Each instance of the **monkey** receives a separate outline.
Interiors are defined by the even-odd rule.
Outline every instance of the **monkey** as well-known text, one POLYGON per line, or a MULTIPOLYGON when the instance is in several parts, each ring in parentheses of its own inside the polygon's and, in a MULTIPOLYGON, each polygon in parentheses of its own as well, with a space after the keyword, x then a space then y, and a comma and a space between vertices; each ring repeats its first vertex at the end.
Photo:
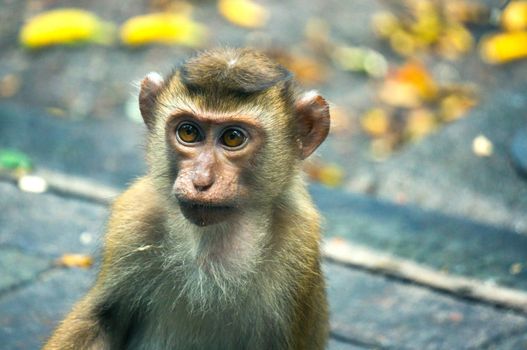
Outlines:
POLYGON ((329 103, 315 91, 302 91, 288 70, 254 49, 221 48, 201 52, 180 63, 165 79, 157 73, 149 73, 140 83, 139 108, 145 124, 147 174, 137 180, 113 203, 103 245, 102 263, 94 285, 58 326, 44 346, 45 350, 72 349, 124 349, 151 350, 174 349, 324 349, 329 333, 328 309, 324 278, 321 270, 320 235, 321 218, 310 197, 301 167, 302 163, 327 137, 330 124, 329 103))

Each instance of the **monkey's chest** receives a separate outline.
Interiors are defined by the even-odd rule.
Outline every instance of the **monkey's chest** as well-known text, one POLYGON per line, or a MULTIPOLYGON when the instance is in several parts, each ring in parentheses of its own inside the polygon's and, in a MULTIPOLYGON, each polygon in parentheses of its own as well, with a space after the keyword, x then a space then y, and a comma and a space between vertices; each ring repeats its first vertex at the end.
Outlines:
POLYGON ((282 337, 278 323, 265 316, 255 314, 255 310, 246 310, 242 308, 238 310, 227 310, 223 312, 213 311, 206 312, 195 310, 190 310, 184 305, 179 305, 175 308, 169 308, 159 305, 156 310, 143 318, 140 323, 134 327, 128 342, 128 349, 133 350, 191 349, 261 349, 278 348, 272 345, 276 342, 283 343, 282 337))

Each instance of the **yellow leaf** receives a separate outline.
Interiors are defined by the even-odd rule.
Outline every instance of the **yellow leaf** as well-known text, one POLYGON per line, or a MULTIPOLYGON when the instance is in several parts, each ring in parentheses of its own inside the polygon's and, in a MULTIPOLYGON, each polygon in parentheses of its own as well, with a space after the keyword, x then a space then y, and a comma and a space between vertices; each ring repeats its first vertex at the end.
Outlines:
POLYGON ((480 54, 483 60, 488 63, 495 64, 503 63, 527 57, 527 31, 517 31, 519 32, 502 33, 489 36, 483 38, 480 45, 480 54))
POLYGON ((318 175, 319 176, 318 180, 323 184, 330 187, 336 187, 342 184, 344 177, 344 173, 342 169, 338 166, 334 164, 330 164, 321 168, 318 175))
POLYGON ((262 6, 250 0, 219 0, 218 7, 220 14, 232 23, 242 27, 255 28, 263 27, 266 23, 269 17, 268 11, 262 6))
POLYGON ((207 30, 204 26, 194 21, 185 14, 156 13, 140 16, 132 17, 123 24, 120 30, 121 41, 127 45, 136 46, 154 43, 165 44, 179 44, 194 47, 198 47, 202 45, 205 39, 207 30))
POLYGON ((82 254, 63 254, 57 261, 57 265, 71 268, 75 267, 80 268, 90 268, 93 264, 93 260, 91 256, 82 254))
POLYGON ((463 54, 468 53, 473 47, 474 42, 473 38, 471 34, 464 26, 458 25, 452 25, 445 28, 443 35, 438 42, 438 50, 440 54, 449 59, 456 59, 463 54))
POLYGON ((456 94, 452 93, 441 100, 440 105, 440 111, 441 119, 446 122, 450 122, 458 119, 464 116, 468 110, 475 106, 477 102, 475 98, 465 95, 458 93, 456 94))
POLYGON ((113 39, 113 34, 114 26, 107 22, 100 20, 97 16, 90 12, 78 9, 57 9, 40 14, 30 19, 22 28, 19 37, 20 42, 25 46, 32 48, 37 48, 51 45, 66 44, 70 44, 78 42, 94 42, 104 44, 110 43, 113 39))
POLYGON ((384 109, 378 108, 373 108, 365 113, 362 117, 360 121, 362 127, 364 131, 371 135, 376 137, 381 136, 385 134, 389 131, 390 123, 390 117, 384 109))
POLYGON ((434 114, 430 111, 426 109, 419 109, 409 112, 408 118, 406 126, 406 132, 409 138, 413 140, 418 140, 422 138, 432 132, 436 127, 436 120, 434 114))
POLYGON ((504 28, 509 31, 514 31, 523 30, 527 29, 527 1, 514 1, 510 2, 504 10, 501 17, 501 23, 504 28))

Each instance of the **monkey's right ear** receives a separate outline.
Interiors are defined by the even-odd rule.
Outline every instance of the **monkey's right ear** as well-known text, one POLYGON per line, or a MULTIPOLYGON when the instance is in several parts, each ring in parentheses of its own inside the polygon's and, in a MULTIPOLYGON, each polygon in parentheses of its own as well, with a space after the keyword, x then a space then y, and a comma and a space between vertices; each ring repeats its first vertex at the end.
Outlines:
POLYGON ((139 99, 139 106, 142 117, 149 130, 153 129, 155 122, 155 116, 154 109, 156 101, 156 97, 160 90, 163 85, 164 81, 162 77, 157 73, 151 72, 142 80, 140 88, 139 99))

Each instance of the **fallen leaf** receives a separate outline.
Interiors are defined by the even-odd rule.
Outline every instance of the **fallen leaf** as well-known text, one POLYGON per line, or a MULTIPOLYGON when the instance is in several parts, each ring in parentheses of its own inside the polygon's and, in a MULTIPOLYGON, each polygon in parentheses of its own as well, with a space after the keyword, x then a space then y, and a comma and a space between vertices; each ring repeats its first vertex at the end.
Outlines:
POLYGON ((312 160, 304 163, 303 169, 307 174, 311 180, 319 182, 327 186, 332 187, 336 187, 341 185, 344 179, 344 172, 341 167, 335 164, 323 164, 317 161, 312 161, 312 160))
POLYGON ((373 108, 368 111, 361 117, 360 122, 361 126, 364 131, 372 136, 376 137, 384 135, 389 131, 390 125, 390 116, 385 109, 378 108, 373 108))
POLYGON ((30 19, 22 28, 19 37, 20 42, 25 46, 29 48, 38 48, 52 45, 69 44, 84 42, 92 42, 102 44, 110 44, 113 40, 114 25, 108 22, 103 21, 96 15, 88 11, 77 9, 63 8, 42 13, 30 19))
POLYGON ((331 118, 330 133, 338 134, 343 133, 348 133, 352 130, 350 112, 341 107, 337 106, 331 106, 330 109, 331 118))
POLYGON ((509 273, 513 275, 516 275, 522 272, 523 270, 523 264, 521 263, 515 263, 511 265, 509 269, 509 273))
POLYGON ((384 56, 378 52, 368 48, 344 46, 338 46, 332 53, 332 59, 341 69, 346 71, 363 72, 373 77, 382 77, 387 73, 388 64, 384 56))
POLYGON ((193 47, 200 47, 204 43, 207 33, 206 27, 192 20, 189 16, 184 13, 180 14, 164 13, 154 13, 152 14, 144 15, 133 17, 128 20, 121 26, 120 33, 121 40, 125 45, 134 46, 146 45, 154 43, 161 44, 178 44, 193 47))
POLYGON ((438 53, 447 58, 453 60, 457 59, 463 55, 471 51, 474 45, 474 40, 471 34, 464 26, 460 25, 450 25, 445 28, 443 35, 439 39, 437 43, 437 49, 438 53))
POLYGON ((435 130, 437 126, 435 115, 429 110, 424 108, 419 108, 409 112, 407 120, 405 129, 407 137, 411 140, 419 140, 421 139, 435 130))
POLYGON ((93 264, 93 259, 91 256, 83 254, 64 254, 56 261, 56 265, 71 268, 90 268, 93 264))
POLYGON ((343 182, 344 176, 344 172, 341 167, 335 164, 329 164, 331 165, 326 165, 321 168, 319 172, 319 176, 318 181, 327 186, 331 187, 335 187, 340 186, 343 182))
POLYGON ((263 27, 266 23, 269 17, 267 9, 251 0, 219 0, 218 5, 218 9, 221 15, 233 24, 243 27, 250 28, 256 28, 263 27))
POLYGON ((440 116, 442 121, 447 122, 451 122, 461 118, 466 115, 469 110, 475 106, 477 102, 475 98, 461 93, 453 93, 448 95, 441 99, 440 104, 440 116))

